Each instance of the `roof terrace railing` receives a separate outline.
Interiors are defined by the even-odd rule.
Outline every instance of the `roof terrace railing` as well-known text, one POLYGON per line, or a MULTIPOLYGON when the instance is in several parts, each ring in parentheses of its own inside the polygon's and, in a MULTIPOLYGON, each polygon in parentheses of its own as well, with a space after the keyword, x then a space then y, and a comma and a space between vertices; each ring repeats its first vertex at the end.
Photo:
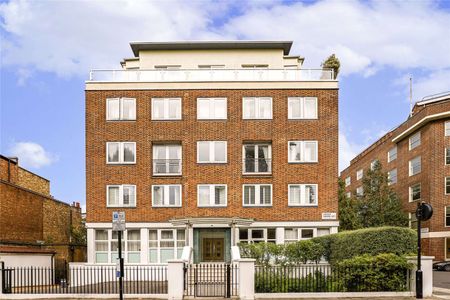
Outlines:
POLYGON ((90 71, 89 77, 89 81, 96 82, 222 82, 245 81, 249 82, 256 81, 331 81, 335 80, 332 69, 205 69, 189 69, 167 70, 111 70, 97 69, 90 71))

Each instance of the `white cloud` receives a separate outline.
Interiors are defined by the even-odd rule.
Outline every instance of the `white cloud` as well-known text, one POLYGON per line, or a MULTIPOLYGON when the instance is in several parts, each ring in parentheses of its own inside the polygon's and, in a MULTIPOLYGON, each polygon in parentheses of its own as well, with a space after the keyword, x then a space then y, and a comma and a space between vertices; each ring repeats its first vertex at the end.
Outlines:
POLYGON ((36 143, 30 142, 16 142, 10 149, 10 154, 19 158, 19 164, 26 167, 39 168, 50 165, 58 160, 57 156, 47 151, 40 145, 36 143))
POLYGON ((132 55, 128 45, 128 41, 145 40, 153 41, 195 39, 291 39, 295 41, 293 53, 305 56, 307 66, 316 67, 331 53, 335 53, 342 61, 342 75, 357 73, 367 77, 386 66, 400 69, 419 68, 426 70, 435 70, 450 67, 450 42, 445 37, 450 36, 450 12, 439 9, 435 2, 427 1, 334 1, 328 0, 305 4, 300 2, 264 1, 239 2, 175 1, 135 1, 131 0, 111 1, 37 1, 13 0, 0 5, 1 26, 8 33, 2 39, 4 64, 53 72, 63 76, 77 75, 86 77, 89 69, 119 67, 118 63, 121 58, 132 55))

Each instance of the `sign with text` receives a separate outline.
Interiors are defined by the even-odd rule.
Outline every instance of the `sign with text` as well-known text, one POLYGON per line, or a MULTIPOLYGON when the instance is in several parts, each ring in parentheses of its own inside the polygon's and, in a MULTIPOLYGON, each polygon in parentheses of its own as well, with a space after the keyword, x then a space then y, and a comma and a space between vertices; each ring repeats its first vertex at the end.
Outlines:
POLYGON ((334 212, 325 212, 323 213, 322 214, 322 220, 336 220, 337 218, 337 214, 334 212))
POLYGON ((112 221, 112 230, 115 231, 124 231, 125 229, 125 212, 113 212, 112 221))

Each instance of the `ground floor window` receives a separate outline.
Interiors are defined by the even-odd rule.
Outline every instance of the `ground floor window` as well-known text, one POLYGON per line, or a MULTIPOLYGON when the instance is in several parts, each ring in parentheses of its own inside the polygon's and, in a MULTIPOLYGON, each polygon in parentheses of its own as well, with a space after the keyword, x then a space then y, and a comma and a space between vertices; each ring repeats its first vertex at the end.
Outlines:
POLYGON ((266 242, 275 243, 276 241, 276 229, 274 228, 240 228, 239 231, 239 241, 245 243, 255 243, 266 242))
POLYGON ((291 243, 300 240, 313 238, 315 235, 315 229, 309 228, 286 228, 285 231, 285 243, 291 243))
POLYGON ((149 229, 149 263, 166 263, 168 260, 176 258, 181 258, 183 248, 186 244, 186 237, 184 229, 149 229))
POLYGON ((445 248, 446 246, 445 252, 446 256, 445 257, 446 260, 450 260, 450 237, 447 237, 446 239, 445 248))
POLYGON ((95 262, 98 263, 108 263, 108 231, 106 230, 95 230, 95 262))

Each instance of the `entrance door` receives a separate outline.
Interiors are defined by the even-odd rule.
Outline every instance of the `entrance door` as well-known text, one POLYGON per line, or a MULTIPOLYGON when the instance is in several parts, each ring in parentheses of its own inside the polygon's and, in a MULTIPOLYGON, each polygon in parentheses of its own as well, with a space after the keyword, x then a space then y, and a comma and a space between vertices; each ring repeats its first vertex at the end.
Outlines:
POLYGON ((210 261, 224 261, 224 238, 204 238, 203 241, 203 261, 207 262, 210 261))

